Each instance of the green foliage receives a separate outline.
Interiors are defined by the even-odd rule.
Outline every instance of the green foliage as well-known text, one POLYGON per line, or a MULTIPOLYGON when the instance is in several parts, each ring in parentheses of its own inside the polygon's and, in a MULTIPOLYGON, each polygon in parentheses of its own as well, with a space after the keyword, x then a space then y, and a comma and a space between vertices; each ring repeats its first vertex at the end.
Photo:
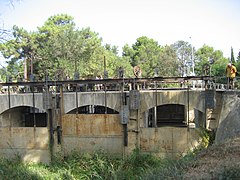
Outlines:
POLYGON ((214 50, 214 48, 206 45, 202 46, 204 47, 199 48, 195 54, 196 58, 196 66, 195 70, 197 75, 202 75, 203 73, 203 69, 202 69, 204 64, 210 64, 211 66, 211 75, 214 76, 225 76, 225 69, 228 62, 228 59, 224 58, 222 52, 218 50, 214 50))
MULTIPOLYGON (((124 68, 124 77, 134 77, 133 70, 134 66, 139 65, 142 71, 142 77, 167 76, 187 76, 192 69, 190 67, 192 58, 194 57, 196 75, 202 75, 202 64, 209 63, 209 59, 215 61, 211 66, 211 75, 216 76, 223 76, 228 59, 224 58, 221 51, 216 51, 211 47, 205 45, 196 51, 194 47, 187 42, 181 40, 169 46, 162 46, 156 41, 145 36, 137 38, 135 43, 130 46, 127 43, 123 48, 122 58, 118 56, 118 47, 113 45, 108 44, 102 45, 102 40, 97 33, 92 31, 89 27, 80 29, 75 26, 73 17, 66 14, 60 14, 49 17, 45 23, 34 32, 28 32, 22 28, 14 26, 12 30, 12 38, 0 44, 0 51, 7 60, 8 64, 8 75, 15 76, 16 72, 22 74, 27 75, 27 80, 33 74, 40 77, 41 80, 48 75, 51 80, 62 80, 67 77, 73 79, 75 73, 79 73, 81 78, 94 78, 99 75, 103 76, 104 70, 103 62, 105 57, 107 64, 106 68, 109 78, 114 78, 118 77, 118 68, 124 68)), ((1 73, 1 78, 7 74, 1 73)), ((238 61, 236 66, 240 68, 238 61)))
POLYGON ((14 25, 13 30, 13 39, 9 40, 4 43, 0 44, 0 52, 2 53, 5 58, 9 59, 7 69, 9 77, 10 76, 16 76, 18 73, 23 74, 23 59, 25 59, 27 64, 26 66, 29 72, 31 71, 30 63, 32 63, 36 56, 36 51, 38 47, 36 43, 36 34, 34 33, 29 33, 25 30, 14 25))
POLYGON ((199 131, 198 132, 201 138, 201 143, 199 147, 200 148, 206 148, 214 143, 215 137, 215 131, 211 130, 208 130, 204 128, 199 128, 199 131))
POLYGON ((73 17, 66 14, 60 14, 56 15, 49 17, 47 21, 45 22, 43 26, 38 28, 39 32, 45 36, 46 37, 50 37, 60 33, 63 31, 67 30, 72 29, 75 27, 75 24, 73 20, 73 17))
POLYGON ((137 39, 136 43, 131 46, 133 47, 130 47, 127 45, 124 46, 123 51, 123 56, 129 57, 130 58, 130 62, 132 66, 133 67, 137 65, 141 67, 142 71, 142 76, 145 77, 153 77, 155 73, 155 68, 159 67, 160 56, 161 48, 159 44, 158 46, 158 43, 152 39, 147 38, 149 37, 143 36, 137 39))
POLYGON ((183 76, 189 75, 189 71, 192 69, 188 69, 188 65, 189 67, 191 63, 192 52, 192 48, 191 46, 188 42, 182 41, 178 41, 172 45, 170 46, 175 50, 178 61, 178 73, 182 76, 183 76))
POLYGON ((152 171, 155 167, 160 166, 161 162, 161 160, 153 155, 141 153, 138 149, 137 149, 133 151, 133 153, 129 156, 125 157, 121 164, 120 165, 118 170, 116 173, 118 178, 121 179, 140 179, 148 172, 152 171))
POLYGON ((185 159, 179 160, 174 160, 168 159, 162 161, 162 165, 157 167, 151 172, 146 175, 145 175, 143 179, 150 180, 157 180, 174 179, 182 179, 183 174, 182 173, 185 168, 186 168, 187 164, 188 164, 193 160, 183 160, 185 159))
POLYGON ((233 48, 231 46, 231 57, 230 62, 232 63, 236 63, 234 55, 233 48))
MULTIPOLYGON (((59 154, 53 158, 53 161, 49 164, 36 164, 32 163, 28 164, 21 162, 19 156, 12 160, 4 159, 0 159, 0 175, 1 179, 14 179, 18 180, 23 179, 37 179, 35 180, 46 179, 87 179, 131 179, 135 180, 140 179, 152 180, 157 179, 184 179, 185 173, 203 163, 204 167, 207 162, 198 161, 198 159, 206 154, 208 149, 204 150, 197 148, 183 157, 178 159, 172 159, 170 158, 162 159, 152 154, 141 153, 138 149, 134 150, 133 153, 123 158, 119 156, 110 155, 102 151, 98 151, 92 154, 86 153, 81 153, 76 151, 65 157, 59 154)), ((223 165, 211 174, 209 172, 209 177, 216 179, 234 179, 239 177, 240 167, 239 165, 229 165, 227 166, 223 165)), ((216 149, 214 149, 212 153, 216 153, 216 149)), ((207 136, 205 133, 209 133, 205 131, 203 135, 207 136)))
POLYGON ((136 150, 130 155, 123 159, 121 157, 112 155, 111 157, 106 153, 101 151, 91 154, 86 153, 82 154, 78 152, 72 152, 69 156, 65 157, 59 155, 55 157, 52 163, 48 165, 42 164, 25 164, 21 162, 19 158, 11 161, 6 159, 0 159, 0 177, 4 179, 90 179, 138 179, 142 177, 147 171, 151 171, 155 166, 159 166, 161 161, 157 158, 151 155, 143 154, 136 150))
POLYGON ((38 174, 30 171, 28 171, 28 165, 21 162, 20 158, 18 157, 17 156, 14 160, 2 159, 0 159, 0 175, 1 179, 12 179, 19 180, 24 179, 28 180, 35 179, 42 179, 38 174))
POLYGON ((129 58, 129 60, 132 66, 133 67, 137 65, 142 69, 142 77, 166 76, 173 76, 178 74, 177 71, 178 66, 177 59, 174 49, 170 46, 161 47, 158 43, 158 42, 145 36, 141 36, 143 37, 138 38, 135 44, 133 44, 131 48, 127 45, 126 44, 123 48, 123 57, 125 57, 129 58))
POLYGON ((14 74, 13 72, 16 67, 18 72, 23 71, 23 68, 19 68, 16 64, 24 60, 27 64, 25 69, 28 73, 28 79, 31 74, 35 74, 42 78, 47 76, 52 80, 62 80, 67 76, 73 79, 74 73, 78 72, 82 78, 95 77, 98 75, 103 75, 103 60, 105 55, 108 65, 109 77, 115 77, 117 73, 116 71, 119 67, 123 67, 129 70, 130 64, 126 59, 121 60, 121 58, 117 56, 117 47, 108 45, 107 47, 102 46, 102 39, 98 37, 98 34, 90 30, 90 28, 83 28, 79 30, 75 28, 75 24, 72 17, 64 14, 52 16, 46 21, 42 27, 39 27, 37 32, 28 32, 22 28, 14 26, 13 31, 13 39, 1 44, 0 49, 5 58, 9 58, 9 64, 8 69, 10 74, 14 74))
POLYGON ((177 55, 173 47, 171 46, 167 46, 163 47, 162 52, 160 56, 161 61, 159 61, 159 63, 158 68, 159 66, 158 76, 179 76, 180 74, 179 70, 178 72, 179 67, 179 63, 180 64, 177 58, 177 55))

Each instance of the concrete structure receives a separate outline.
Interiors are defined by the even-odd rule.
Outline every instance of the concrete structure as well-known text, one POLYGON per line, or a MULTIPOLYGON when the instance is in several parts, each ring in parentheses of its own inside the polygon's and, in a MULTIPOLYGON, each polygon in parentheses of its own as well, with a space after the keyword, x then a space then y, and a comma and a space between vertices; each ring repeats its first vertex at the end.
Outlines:
POLYGON ((227 93, 224 93, 222 97, 223 99, 221 109, 221 115, 219 119, 219 125, 217 130, 216 135, 215 143, 222 143, 229 139, 239 137, 240 135, 240 92, 235 91, 231 91, 227 93))
POLYGON ((60 151, 67 155, 70 151, 77 150, 83 152, 93 152, 100 149, 113 153, 121 154, 125 155, 131 153, 134 149, 138 148, 143 152, 154 153, 162 157, 176 157, 181 156, 197 146, 201 142, 200 133, 200 127, 204 127, 212 129, 217 129, 221 115, 223 111, 222 104, 226 104, 223 94, 226 96, 227 92, 221 91, 211 91, 210 96, 206 90, 156 90, 109 91, 87 92, 65 92, 49 94, 39 93, 7 94, 0 94, 0 100, 1 104, 0 109, 0 156, 12 157, 18 153, 25 161, 44 162, 49 162, 53 153, 60 151))

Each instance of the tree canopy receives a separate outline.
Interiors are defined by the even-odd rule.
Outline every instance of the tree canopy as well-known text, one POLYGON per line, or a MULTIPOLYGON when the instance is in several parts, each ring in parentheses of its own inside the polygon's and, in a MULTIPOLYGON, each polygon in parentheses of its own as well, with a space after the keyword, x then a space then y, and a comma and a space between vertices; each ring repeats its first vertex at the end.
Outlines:
MULTIPOLYGON (((12 29, 12 38, 5 41, 0 44, 0 51, 7 60, 7 73, 4 71, 0 71, 6 75, 16 76, 20 74, 27 80, 31 80, 31 77, 43 79, 47 77, 53 80, 62 80, 68 78, 72 79, 77 78, 94 78, 98 76, 104 77, 104 70, 106 70, 108 77, 114 78, 119 76, 119 70, 124 70, 124 77, 134 77, 133 70, 133 66, 139 66, 142 71, 142 77, 167 76, 184 76, 191 75, 194 66, 196 75, 202 75, 202 67, 206 64, 210 64, 212 75, 220 76, 224 74, 224 70, 226 65, 230 59, 224 58, 222 52, 206 45, 196 50, 192 45, 187 42, 180 40, 170 45, 161 45, 155 40, 144 36, 138 37, 133 45, 125 44, 122 50, 122 56, 118 56, 118 47, 110 44, 103 44, 102 38, 88 27, 84 27, 80 29, 74 24, 74 18, 66 14, 60 14, 49 17, 43 26, 39 27, 33 32, 29 32, 20 27, 14 26, 12 29), (104 58, 106 62, 106 67, 104 67, 104 58)), ((239 64, 238 57, 236 63, 239 64)))

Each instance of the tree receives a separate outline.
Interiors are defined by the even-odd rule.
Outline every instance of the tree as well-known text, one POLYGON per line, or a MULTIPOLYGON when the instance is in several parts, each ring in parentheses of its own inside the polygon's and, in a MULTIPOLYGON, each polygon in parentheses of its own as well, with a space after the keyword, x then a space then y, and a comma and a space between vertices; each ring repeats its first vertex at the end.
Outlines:
POLYGON ((12 76, 17 74, 16 73, 16 72, 20 73, 22 75, 24 74, 26 79, 28 79, 30 74, 33 70, 32 67, 33 59, 34 59, 36 55, 36 51, 38 47, 35 42, 36 42, 36 37, 34 33, 29 33, 25 30, 14 25, 13 30, 13 37, 11 40, 7 41, 4 43, 0 44, 0 50, 5 58, 10 60, 6 63, 9 63, 8 70, 12 76), (23 68, 23 63, 20 63, 21 60, 25 60, 24 66, 25 66, 25 73, 23 69, 16 69, 17 66, 12 66, 16 63, 18 63, 22 64, 21 68, 22 66, 23 68), (13 69, 11 68, 16 67, 13 69), (12 72, 14 71, 15 73, 12 72))
MULTIPOLYGON (((171 45, 173 49, 175 49, 176 54, 178 59, 178 73, 182 76, 192 75, 191 74, 192 71, 194 71, 190 68, 192 68, 192 62, 191 58, 192 54, 192 46, 187 42, 180 40, 182 41, 177 41, 177 42, 171 45)), ((193 50, 194 52, 194 47, 193 50)), ((193 60, 194 62, 194 59, 193 60)))
POLYGON ((26 60, 25 64, 30 65, 31 68, 25 68, 29 71, 28 75, 33 74, 37 75, 43 78, 47 76, 53 80, 58 80, 63 79, 67 76, 71 78, 76 77, 75 74, 81 74, 81 77, 91 77, 103 74, 103 60, 104 56, 108 59, 109 65, 109 75, 115 77, 117 73, 115 71, 117 66, 122 65, 117 54, 117 47, 109 45, 104 47, 102 44, 102 39, 98 37, 98 34, 90 30, 90 28, 83 28, 79 30, 75 28, 75 24, 72 17, 67 15, 55 15, 57 16, 52 16, 45 22, 43 26, 38 28, 38 31, 34 32, 28 32, 21 28, 14 27, 14 38, 1 45, 1 50, 8 59, 14 64, 18 61, 26 60))
POLYGON ((161 69, 160 62, 160 56, 162 49, 158 42, 145 36, 142 36, 137 39, 136 43, 131 46, 133 47, 129 47, 128 45, 125 45, 123 48, 123 57, 129 57, 130 61, 130 63, 132 66, 133 67, 137 65, 141 67, 142 71, 142 76, 145 77, 152 77, 156 74, 155 73, 157 67, 160 71, 161 69))
POLYGON ((161 67, 159 72, 158 73, 159 76, 179 76, 180 74, 178 70, 179 64, 176 52, 175 51, 172 46, 165 45, 167 46, 163 47, 162 51, 160 55, 160 60, 158 66, 159 67, 161 67))
POLYGON ((206 45, 203 45, 203 47, 199 48, 195 54, 196 58, 196 71, 197 75, 203 75, 203 65, 205 64, 209 64, 211 67, 211 75, 216 76, 221 76, 225 75, 225 69, 228 62, 228 59, 223 57, 223 52, 219 50, 214 50, 214 48, 206 45))
POLYGON ((234 55, 233 48, 231 46, 231 57, 230 62, 234 64, 236 63, 234 55))

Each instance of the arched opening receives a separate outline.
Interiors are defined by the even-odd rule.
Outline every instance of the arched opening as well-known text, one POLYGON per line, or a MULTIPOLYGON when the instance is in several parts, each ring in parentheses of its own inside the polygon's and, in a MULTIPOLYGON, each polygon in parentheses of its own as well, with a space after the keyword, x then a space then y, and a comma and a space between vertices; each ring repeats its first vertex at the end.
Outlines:
POLYGON ((76 108, 66 114, 76 114, 78 111, 78 114, 119 114, 119 112, 114 110, 114 109, 109 108, 104 106, 94 105, 88 105, 84 106, 76 108))
POLYGON ((179 127, 183 126, 183 127, 187 125, 186 123, 185 116, 185 107, 184 105, 176 104, 165 104, 167 105, 162 105, 149 109, 147 113, 147 126, 150 127, 154 127, 171 126, 175 126, 179 127))
POLYGON ((47 127, 47 113, 37 108, 26 106, 19 106, 21 107, 16 107, 9 109, 1 114, 0 117, 0 126, 3 127, 47 127))

